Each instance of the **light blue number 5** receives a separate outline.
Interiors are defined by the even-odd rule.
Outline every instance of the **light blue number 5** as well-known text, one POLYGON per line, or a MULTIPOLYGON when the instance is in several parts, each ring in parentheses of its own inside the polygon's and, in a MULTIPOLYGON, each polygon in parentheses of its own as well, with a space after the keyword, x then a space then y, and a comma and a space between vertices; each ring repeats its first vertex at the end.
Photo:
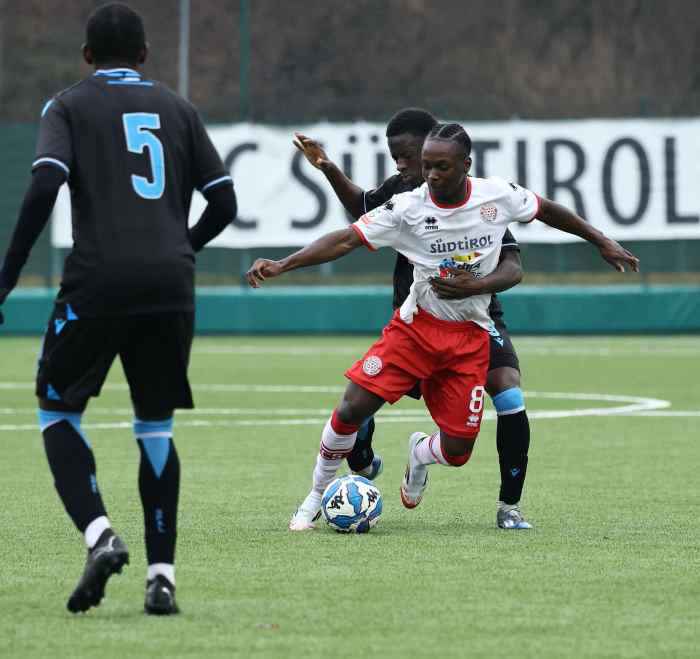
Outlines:
POLYGON ((150 157, 152 176, 150 182, 146 177, 135 175, 131 176, 132 185, 136 193, 143 198, 152 200, 162 198, 165 186, 164 154, 162 143, 151 131, 160 128, 160 118, 158 114, 152 113, 127 113, 122 115, 127 147, 129 152, 142 154, 147 147, 150 157))

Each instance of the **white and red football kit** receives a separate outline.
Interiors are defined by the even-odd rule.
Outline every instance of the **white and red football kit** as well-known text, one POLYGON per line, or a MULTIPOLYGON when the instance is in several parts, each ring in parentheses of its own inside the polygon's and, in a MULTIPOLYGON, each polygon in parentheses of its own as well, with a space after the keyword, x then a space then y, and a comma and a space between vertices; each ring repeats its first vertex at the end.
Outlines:
POLYGON ((447 268, 465 269, 480 277, 490 274, 498 265, 503 235, 511 222, 528 222, 534 219, 539 209, 539 198, 529 190, 497 178, 482 179, 468 177, 465 201, 455 205, 444 205, 433 200, 426 183, 412 191, 396 195, 388 202, 361 217, 352 227, 368 248, 391 247, 408 258, 414 267, 414 281, 407 299, 384 330, 382 336, 345 375, 354 382, 393 404, 420 380, 427 407, 439 428, 452 436, 474 438, 478 434, 483 410, 485 385, 489 359, 488 331, 493 324, 487 312, 492 294, 477 295, 458 300, 440 299, 430 286, 430 278, 451 276, 447 268))

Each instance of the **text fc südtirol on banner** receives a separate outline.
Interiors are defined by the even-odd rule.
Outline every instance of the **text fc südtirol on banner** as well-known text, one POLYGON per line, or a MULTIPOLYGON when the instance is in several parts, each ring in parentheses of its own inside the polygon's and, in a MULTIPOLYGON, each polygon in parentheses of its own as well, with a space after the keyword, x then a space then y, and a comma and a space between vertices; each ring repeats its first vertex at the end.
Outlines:
MULTIPOLYGON (((700 120, 622 120, 526 121, 463 123, 473 140, 472 176, 498 176, 518 183, 572 208, 592 224, 618 240, 700 239, 700 120)), ((296 129, 322 142, 329 156, 360 186, 370 190, 396 171, 386 146, 383 124, 360 122, 279 127, 248 124, 209 127, 210 135, 234 179, 240 214, 211 246, 239 248, 267 246, 302 246, 327 232, 346 226, 351 220, 338 201, 322 173, 314 169, 292 145, 292 131, 296 129)), ((511 226, 519 241, 537 243, 562 242, 577 239, 537 223, 511 226)), ((63 191, 54 212, 52 243, 66 248, 72 244, 68 195, 63 191)), ((206 203, 198 193, 193 200, 189 222, 197 220, 206 203)))

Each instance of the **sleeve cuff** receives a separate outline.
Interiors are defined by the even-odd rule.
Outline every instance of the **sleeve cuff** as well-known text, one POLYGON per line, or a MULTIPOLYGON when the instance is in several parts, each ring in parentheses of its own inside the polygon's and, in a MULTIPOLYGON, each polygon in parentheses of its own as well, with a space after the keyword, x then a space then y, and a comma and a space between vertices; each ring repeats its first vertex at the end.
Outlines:
POLYGON ((232 177, 229 175, 224 175, 211 180, 199 188, 200 192, 204 193, 207 190, 217 186, 229 183, 233 185, 232 177))
POLYGON ((535 197, 537 204, 536 208, 534 212, 534 213, 530 219, 525 221, 524 223, 529 223, 536 219, 539 214, 541 206, 541 199, 538 194, 533 193, 535 197))
POLYGON ((372 246, 365 236, 362 231, 356 223, 350 225, 365 246, 371 251, 376 251, 376 248, 372 246))
POLYGON ((70 174, 70 168, 62 161, 56 158, 48 157, 41 157, 32 162, 32 171, 37 168, 41 166, 53 166, 58 168, 62 170, 68 177, 70 174))

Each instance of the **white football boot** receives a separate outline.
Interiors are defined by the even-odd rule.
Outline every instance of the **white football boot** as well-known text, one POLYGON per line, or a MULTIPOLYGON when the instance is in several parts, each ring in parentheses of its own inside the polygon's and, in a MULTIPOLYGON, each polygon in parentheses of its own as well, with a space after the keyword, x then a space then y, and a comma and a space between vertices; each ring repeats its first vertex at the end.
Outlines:
POLYGON ((321 516, 321 495, 312 490, 293 515, 289 523, 289 531, 302 531, 313 530, 315 526, 314 522, 321 516))
POLYGON ((408 446, 408 461, 405 473, 400 489, 401 501, 405 508, 412 509, 419 505, 421 501, 428 482, 428 470, 426 465, 422 465, 417 463, 414 456, 414 450, 417 445, 430 436, 422 432, 415 432, 409 437, 408 446))
POLYGON ((532 525, 524 519, 524 518, 518 504, 511 506, 504 505, 498 507, 497 514, 497 527, 501 529, 512 530, 518 530, 531 529, 532 525))

